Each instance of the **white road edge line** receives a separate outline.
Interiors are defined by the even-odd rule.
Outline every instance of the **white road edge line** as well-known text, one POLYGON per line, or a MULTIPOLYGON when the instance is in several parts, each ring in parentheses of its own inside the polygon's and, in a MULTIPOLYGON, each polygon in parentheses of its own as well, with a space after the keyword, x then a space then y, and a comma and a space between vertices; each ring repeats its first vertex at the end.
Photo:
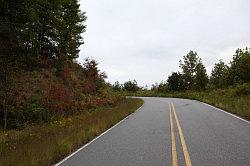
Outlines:
POLYGON ((58 166, 64 162, 77 153, 92 143, 105 134, 117 126, 128 118, 133 115, 138 111, 144 106, 144 102, 143 105, 140 107, 134 112, 123 119, 110 128, 105 131, 95 138, 89 142, 78 149, 74 152, 70 154, 70 155, 66 157, 58 163, 53 166, 58 166))
POLYGON ((236 118, 248 123, 250 123, 250 121, 244 119, 234 114, 228 112, 216 107, 203 102, 196 100, 197 101, 203 104, 213 108, 215 109, 223 112, 236 118))

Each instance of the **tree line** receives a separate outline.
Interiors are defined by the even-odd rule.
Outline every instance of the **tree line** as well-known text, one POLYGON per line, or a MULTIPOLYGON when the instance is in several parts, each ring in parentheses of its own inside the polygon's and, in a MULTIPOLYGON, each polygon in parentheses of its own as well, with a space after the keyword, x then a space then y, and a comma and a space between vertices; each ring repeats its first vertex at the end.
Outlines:
MULTIPOLYGON (((246 47, 247 48, 241 49, 237 49, 234 54, 232 59, 228 65, 220 59, 218 63, 215 64, 212 70, 211 76, 208 76, 205 66, 202 62, 202 59, 198 55, 198 53, 194 51, 190 51, 187 55, 183 56, 183 59, 179 61, 180 71, 174 72, 169 76, 168 76, 167 80, 160 83, 152 84, 151 91, 163 92, 187 91, 185 90, 198 91, 209 89, 226 88, 230 86, 235 86, 239 84, 250 83, 250 49, 246 47)), ((138 86, 135 80, 133 82, 131 81, 125 82, 124 85, 118 83, 117 81, 112 87, 116 90, 120 90, 134 92, 144 89, 138 86), (129 88, 126 86, 129 85, 129 88)))

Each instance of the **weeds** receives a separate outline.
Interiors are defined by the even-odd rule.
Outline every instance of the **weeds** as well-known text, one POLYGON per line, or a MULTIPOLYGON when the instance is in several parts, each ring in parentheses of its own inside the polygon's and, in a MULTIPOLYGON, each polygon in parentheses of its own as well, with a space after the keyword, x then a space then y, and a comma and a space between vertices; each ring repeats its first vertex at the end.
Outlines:
POLYGON ((84 110, 78 113, 59 120, 56 120, 46 124, 29 126, 24 129, 19 131, 15 130, 10 130, 6 132, 0 131, 0 165, 20 165, 50 165, 58 161, 73 151, 80 146, 86 143, 125 117, 136 110, 144 102, 140 99, 133 99, 129 98, 121 101, 115 106, 107 106, 100 108, 100 107, 90 111, 84 110))

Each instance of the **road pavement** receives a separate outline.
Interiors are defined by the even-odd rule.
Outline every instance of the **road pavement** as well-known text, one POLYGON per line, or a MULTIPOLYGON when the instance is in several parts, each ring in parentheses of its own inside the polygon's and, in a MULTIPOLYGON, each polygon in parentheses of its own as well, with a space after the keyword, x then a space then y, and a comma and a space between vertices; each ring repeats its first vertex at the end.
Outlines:
POLYGON ((172 166, 184 165, 205 166, 250 166, 250 122, 246 121, 226 113, 218 109, 197 101, 184 99, 168 98, 155 98, 142 98, 145 102, 143 106, 136 112, 111 129, 100 136, 89 144, 81 148, 76 152, 72 154, 57 164, 61 166, 172 166))

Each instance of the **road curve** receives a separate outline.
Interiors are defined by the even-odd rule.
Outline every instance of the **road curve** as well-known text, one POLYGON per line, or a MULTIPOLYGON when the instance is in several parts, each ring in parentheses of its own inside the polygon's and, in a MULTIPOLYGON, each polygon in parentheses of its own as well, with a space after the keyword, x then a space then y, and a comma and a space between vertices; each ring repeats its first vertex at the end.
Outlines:
POLYGON ((141 109, 132 115, 91 143, 57 164, 61 166, 152 166, 181 165, 208 166, 250 166, 250 123, 205 104, 198 101, 184 99, 168 98, 143 98, 145 102, 141 109))

